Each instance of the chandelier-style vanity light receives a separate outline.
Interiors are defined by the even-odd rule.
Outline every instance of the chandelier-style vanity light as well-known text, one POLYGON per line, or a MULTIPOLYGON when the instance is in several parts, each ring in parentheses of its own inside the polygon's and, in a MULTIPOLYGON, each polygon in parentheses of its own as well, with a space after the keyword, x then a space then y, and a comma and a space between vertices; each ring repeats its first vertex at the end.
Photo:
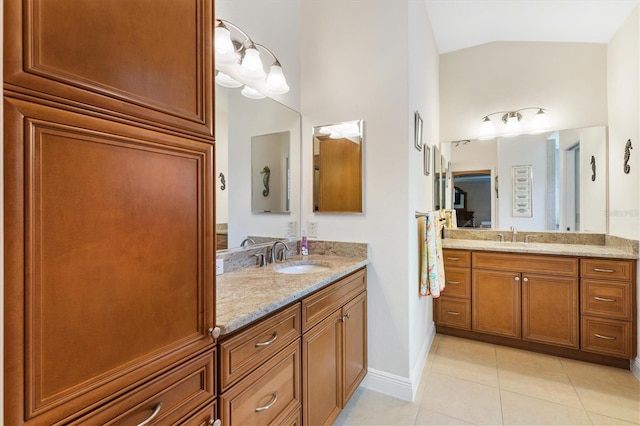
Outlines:
POLYGON ((224 87, 237 88, 244 86, 241 92, 244 96, 253 99, 261 99, 267 96, 285 94, 289 89, 280 63, 276 56, 265 46, 254 42, 243 30, 226 20, 217 19, 214 36, 215 46, 216 83, 224 87), (269 68, 269 74, 265 73, 263 64, 260 58, 260 52, 258 48, 272 57, 274 61, 269 68), (229 28, 240 34, 241 38, 233 38, 229 28))
POLYGON ((549 123, 545 108, 537 107, 527 107, 512 111, 504 111, 494 112, 483 117, 480 132, 478 139, 483 140, 491 139, 497 136, 510 137, 516 136, 523 133, 520 122, 523 118, 522 111, 531 110, 537 110, 526 133, 533 134, 538 134, 549 130, 549 123), (502 115, 501 120, 504 124, 504 128, 502 132, 497 133, 494 125, 490 117, 494 115, 502 115))

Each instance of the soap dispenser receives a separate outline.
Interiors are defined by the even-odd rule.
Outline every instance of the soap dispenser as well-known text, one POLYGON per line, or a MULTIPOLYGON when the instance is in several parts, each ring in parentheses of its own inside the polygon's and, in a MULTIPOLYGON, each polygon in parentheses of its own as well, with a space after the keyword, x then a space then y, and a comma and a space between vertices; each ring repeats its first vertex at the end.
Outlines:
POLYGON ((303 228, 301 231, 301 254, 306 257, 309 253, 308 252, 308 242, 306 234, 306 230, 303 228))

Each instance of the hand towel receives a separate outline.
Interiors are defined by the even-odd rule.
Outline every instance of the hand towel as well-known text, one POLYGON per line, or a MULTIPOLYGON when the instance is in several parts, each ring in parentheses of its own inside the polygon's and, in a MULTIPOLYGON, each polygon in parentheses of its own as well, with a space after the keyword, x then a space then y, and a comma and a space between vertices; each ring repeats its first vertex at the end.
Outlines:
POLYGON ((420 238, 420 283, 419 294, 422 296, 430 295, 435 298, 439 297, 441 292, 445 286, 443 257, 442 253, 441 230, 439 211, 428 213, 426 218, 419 218, 418 223, 418 230, 420 238))

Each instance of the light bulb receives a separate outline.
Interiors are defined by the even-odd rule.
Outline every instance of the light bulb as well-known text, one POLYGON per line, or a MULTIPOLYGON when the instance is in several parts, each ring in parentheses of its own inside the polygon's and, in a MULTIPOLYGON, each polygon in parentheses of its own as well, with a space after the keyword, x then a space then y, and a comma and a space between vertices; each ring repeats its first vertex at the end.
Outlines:
POLYGON ((266 96, 258 91, 257 90, 245 85, 246 86, 242 89, 241 94, 246 97, 252 99, 262 99, 266 97, 266 96))
POLYGON ((215 59, 217 63, 229 64, 237 62, 238 57, 233 44, 229 30, 222 24, 222 25, 215 27, 214 37, 215 43, 215 59))
POLYGON ((283 94, 289 92, 289 87, 286 82, 281 66, 276 64, 271 65, 269 73, 266 80, 266 88, 270 93, 275 94, 283 94))
POLYGON ((539 109, 539 110, 536 114, 533 119, 532 129, 530 134, 539 134, 547 131, 551 128, 546 114, 543 109, 539 109))
POLYGON ((260 59, 260 54, 255 47, 252 46, 246 49, 245 48, 244 56, 241 63, 240 70, 243 77, 254 80, 257 80, 265 78, 265 74, 262 62, 260 59))
MULTIPOLYGON (((521 129, 520 127, 518 113, 516 112, 509 112, 507 115, 504 137, 512 137, 517 135, 521 133, 521 129)), ((503 120, 504 122, 504 117, 503 120)))
POLYGON ((481 127, 480 131, 480 135, 477 139, 483 140, 487 140, 495 137, 495 128, 492 122, 488 117, 484 117, 481 127))

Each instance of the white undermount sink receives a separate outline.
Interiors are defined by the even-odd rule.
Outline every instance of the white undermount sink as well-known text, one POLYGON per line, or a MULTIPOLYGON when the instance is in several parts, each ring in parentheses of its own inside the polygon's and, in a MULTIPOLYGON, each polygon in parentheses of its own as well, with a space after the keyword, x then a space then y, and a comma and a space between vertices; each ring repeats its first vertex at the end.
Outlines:
POLYGON ((319 262, 307 261, 297 261, 277 266, 276 265, 275 271, 279 273, 288 274, 305 274, 310 273, 323 272, 329 270, 330 266, 327 264, 319 262))

